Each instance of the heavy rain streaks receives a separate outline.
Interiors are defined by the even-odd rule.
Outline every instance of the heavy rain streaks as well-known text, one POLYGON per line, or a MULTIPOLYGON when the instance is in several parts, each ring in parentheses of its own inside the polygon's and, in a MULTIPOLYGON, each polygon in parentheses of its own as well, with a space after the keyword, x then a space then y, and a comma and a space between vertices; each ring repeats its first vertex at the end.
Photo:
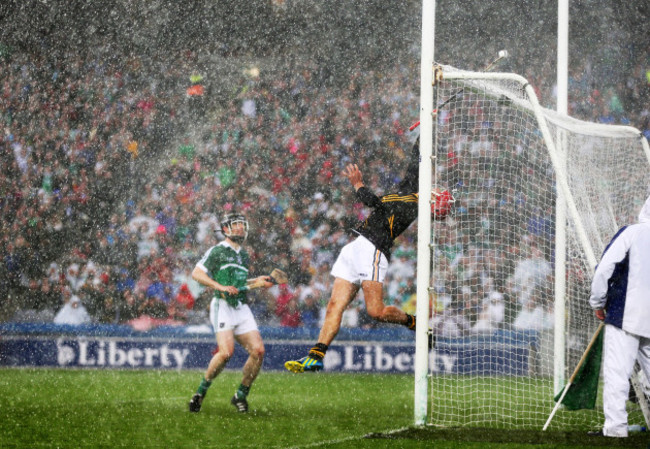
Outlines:
MULTIPOLYGON (((316 340, 333 286, 330 270, 339 252, 369 213, 342 172, 349 163, 359 164, 366 187, 382 195, 402 180, 417 133, 408 129, 419 118, 421 2, 372 0, 199 0, 191 3, 168 0, 4 0, 0 6, 0 181, 0 366, 0 432, 9 445, 32 447, 47 441, 60 446, 127 445, 286 447, 363 439, 363 435, 412 424, 413 336, 407 329, 375 322, 359 295, 345 308, 340 335, 329 350, 324 372, 288 377, 283 362, 303 355, 316 340), (250 393, 250 416, 236 415, 229 401, 240 383, 245 351, 234 352, 227 372, 216 380, 199 415, 188 416, 188 402, 216 348, 208 311, 214 292, 194 282, 191 273, 207 251, 224 239, 220 220, 231 211, 244 213, 251 227, 244 246, 250 255, 250 277, 267 274, 279 266, 289 274, 289 285, 250 291, 249 303, 266 343, 265 366, 250 393)), ((648 134, 647 44, 648 2, 577 1, 571 1, 570 83, 571 114, 583 120, 631 125, 648 134)), ((498 148, 511 165, 496 177, 498 194, 482 210, 480 200, 450 216, 450 221, 470 216, 475 220, 461 232, 441 231, 442 248, 437 254, 446 271, 434 288, 444 307, 461 301, 472 326, 478 321, 478 305, 495 285, 504 290, 531 233, 537 238, 548 229, 552 211, 531 207, 518 214, 531 192, 502 187, 512 180, 549 174, 527 152, 509 141, 498 148), (499 206, 517 224, 507 228, 490 215, 499 206), (489 267, 479 273, 477 260, 489 267)), ((504 48, 511 57, 497 68, 526 76, 546 108, 556 106, 556 2, 438 0, 434 59, 463 69, 479 70, 504 48)), ((395 243, 383 300, 413 314, 417 231, 413 225, 395 243)), ((440 173, 455 171, 471 141, 489 133, 467 127, 456 148, 441 148, 438 155, 440 173)), ((458 357, 439 351, 431 354, 436 382, 464 366, 458 357)), ((493 188, 492 179, 471 179, 465 185, 493 188)), ((469 166, 468 173, 491 163, 478 157, 469 166)), ((502 96, 494 108, 510 108, 514 102, 502 96)), ((533 131, 511 127, 530 141, 533 131)))

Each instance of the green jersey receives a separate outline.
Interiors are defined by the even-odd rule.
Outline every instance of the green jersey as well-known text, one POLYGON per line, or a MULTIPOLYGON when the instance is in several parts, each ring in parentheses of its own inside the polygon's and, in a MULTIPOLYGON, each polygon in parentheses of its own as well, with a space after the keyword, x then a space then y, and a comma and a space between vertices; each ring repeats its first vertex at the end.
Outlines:
POLYGON ((235 286, 241 290, 237 295, 231 295, 223 292, 215 291, 215 297, 225 299, 229 305, 236 307, 241 303, 246 303, 247 290, 241 288, 246 287, 248 277, 250 258, 249 254, 241 247, 238 251, 225 241, 223 241, 208 250, 196 266, 202 269, 214 280, 220 284, 226 286, 235 286))

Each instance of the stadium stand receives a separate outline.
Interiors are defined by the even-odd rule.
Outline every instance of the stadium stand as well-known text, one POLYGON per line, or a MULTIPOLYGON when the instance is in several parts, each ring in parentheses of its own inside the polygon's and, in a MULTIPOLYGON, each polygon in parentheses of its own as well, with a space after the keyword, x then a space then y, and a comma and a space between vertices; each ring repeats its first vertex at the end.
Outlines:
MULTIPOLYGON (((389 61, 377 57, 380 47, 360 52, 359 63, 338 74, 331 64, 332 54, 349 62, 354 51, 343 52, 340 41, 330 42, 331 55, 315 50, 320 46, 299 32, 286 41, 247 40, 245 31, 237 32, 230 43, 215 38, 202 47, 201 33, 178 25, 178 32, 170 41, 168 51, 133 52, 133 42, 115 36, 112 45, 76 52, 68 44, 49 52, 55 41, 17 44, 3 34, 0 64, 0 97, 3 127, 0 144, 6 156, 0 160, 1 213, 0 321, 50 322, 69 292, 79 297, 96 323, 122 324, 146 316, 160 324, 204 323, 207 294, 189 278, 188 269, 217 239, 218 211, 236 208, 248 214, 253 264, 266 269, 279 265, 289 271, 295 296, 303 299, 307 290, 324 305, 331 285, 328 269, 349 228, 341 198, 352 194, 340 172, 352 160, 368 165, 366 184, 380 192, 395 180, 413 137, 407 127, 418 118, 418 52, 409 50, 389 61), (202 94, 186 94, 201 76, 202 94), (303 38, 307 47, 295 56, 293 44, 303 38)), ((634 125, 650 136, 650 49, 630 42, 628 64, 618 71, 616 58, 603 62, 583 51, 570 74, 570 114, 585 120, 634 125)), ((543 54, 533 61, 515 58, 509 69, 526 75, 548 107, 554 103, 554 62, 543 54)), ((252 295, 253 309, 262 325, 279 326, 275 311, 279 288, 252 295)), ((392 301, 408 307, 408 264, 406 270, 391 272, 387 286, 392 301)), ((442 47, 441 56, 460 54, 469 66, 482 66, 485 55, 478 48, 442 47)), ((438 289, 453 305, 462 300, 462 283, 456 279, 438 289)), ((414 258, 416 233, 413 229, 400 238, 398 253, 414 258)), ((446 246, 462 253, 465 236, 450 236, 446 246)), ((362 327, 377 326, 364 318, 360 302, 352 305, 361 315, 353 322, 362 327)), ((288 16, 278 22, 279 32, 297 24, 298 17, 288 16)), ((356 217, 363 220, 365 211, 356 203, 356 217)), ((484 259, 481 250, 463 256, 484 259)), ((402 46, 407 35, 389 45, 402 46)), ((388 17, 384 26, 396 27, 388 17)), ((515 271, 498 274, 505 279, 515 271)))

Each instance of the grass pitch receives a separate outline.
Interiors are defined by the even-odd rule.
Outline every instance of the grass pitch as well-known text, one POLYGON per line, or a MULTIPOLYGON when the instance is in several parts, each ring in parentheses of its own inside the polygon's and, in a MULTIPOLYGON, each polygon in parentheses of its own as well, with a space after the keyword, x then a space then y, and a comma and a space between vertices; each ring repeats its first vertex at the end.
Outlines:
POLYGON ((187 404, 201 377, 202 372, 17 369, 1 369, 0 374, 0 447, 59 447, 64 448, 113 447, 172 448, 188 447, 209 448, 415 448, 423 447, 450 448, 532 448, 536 447, 563 448, 616 447, 646 448, 650 442, 649 434, 638 434, 624 440, 585 437, 584 431, 535 431, 480 428, 413 428, 413 375, 363 375, 323 373, 298 375, 262 372, 249 395, 250 414, 238 414, 229 402, 240 380, 240 373, 224 372, 213 384, 199 414, 187 412, 187 404))

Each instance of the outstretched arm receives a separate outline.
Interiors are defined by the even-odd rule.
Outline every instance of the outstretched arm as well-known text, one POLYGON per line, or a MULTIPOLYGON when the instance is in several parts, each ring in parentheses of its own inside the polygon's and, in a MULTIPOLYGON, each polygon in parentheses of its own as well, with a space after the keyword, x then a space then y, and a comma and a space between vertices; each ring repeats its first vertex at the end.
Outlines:
POLYGON ((348 164, 346 168, 343 171, 343 175, 347 177, 354 188, 355 188, 357 196, 364 205, 374 208, 379 207, 382 205, 380 198, 378 197, 369 189, 363 184, 361 172, 356 164, 348 164))

